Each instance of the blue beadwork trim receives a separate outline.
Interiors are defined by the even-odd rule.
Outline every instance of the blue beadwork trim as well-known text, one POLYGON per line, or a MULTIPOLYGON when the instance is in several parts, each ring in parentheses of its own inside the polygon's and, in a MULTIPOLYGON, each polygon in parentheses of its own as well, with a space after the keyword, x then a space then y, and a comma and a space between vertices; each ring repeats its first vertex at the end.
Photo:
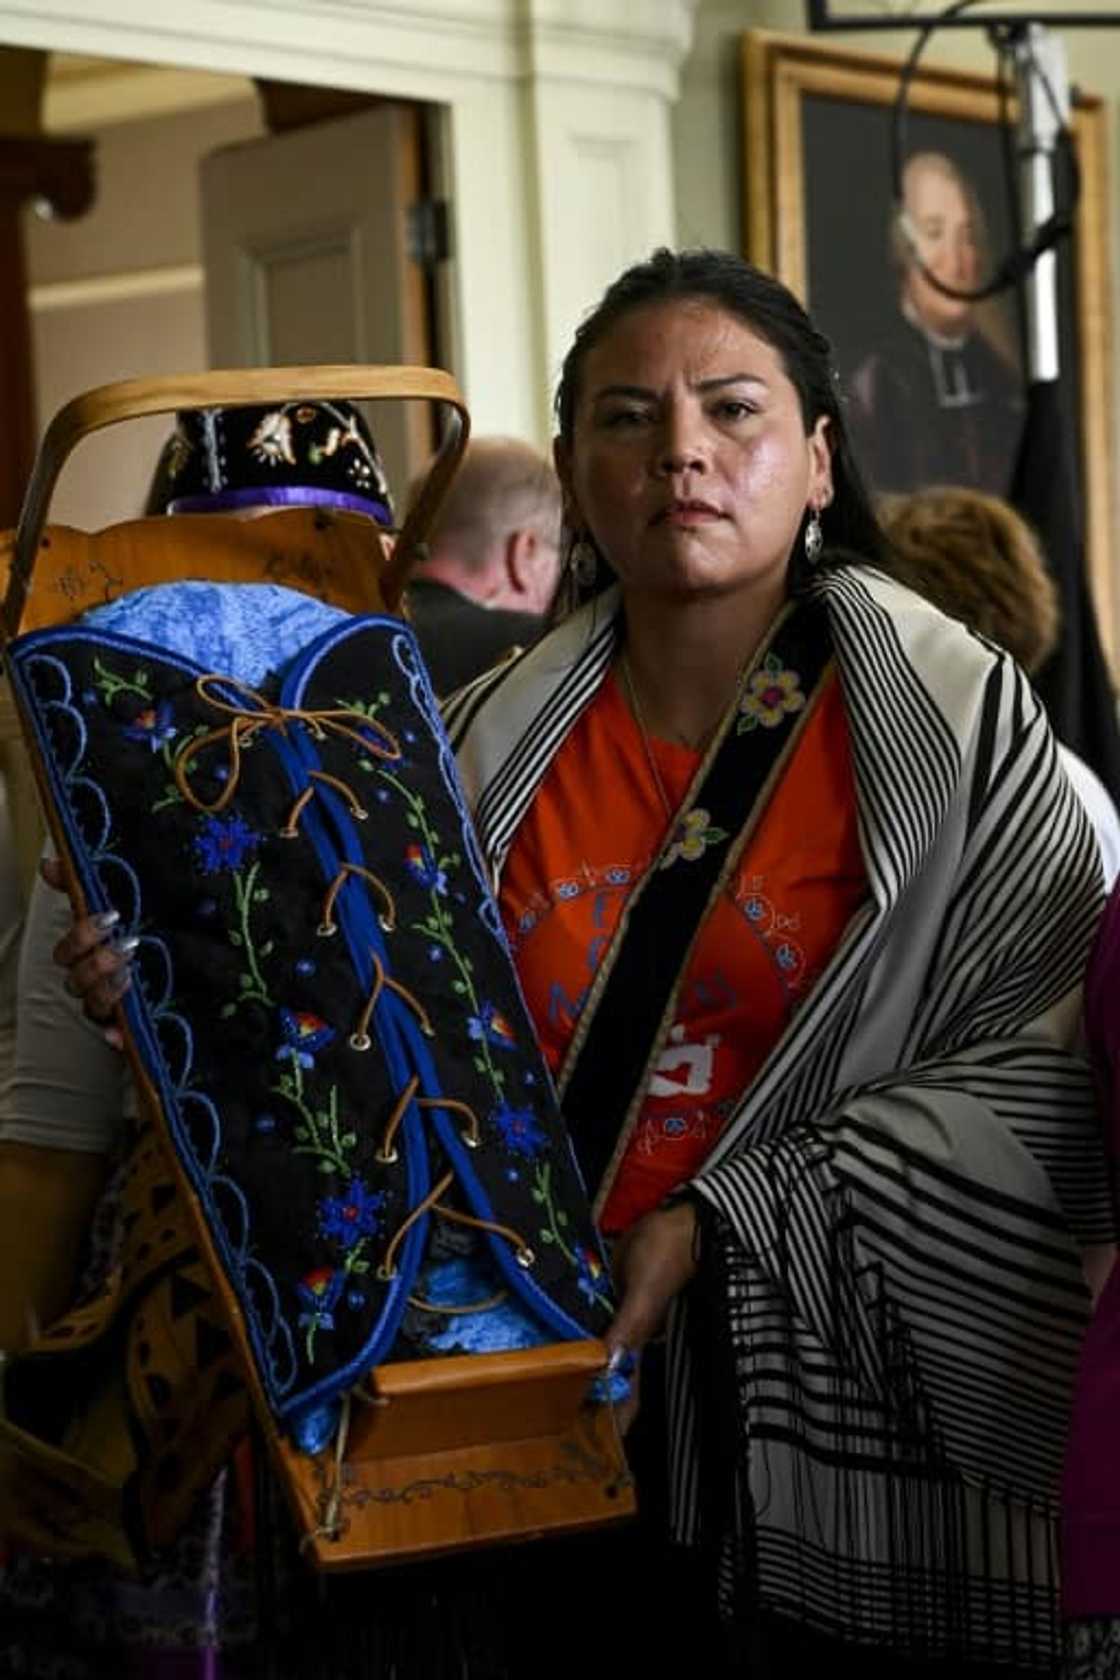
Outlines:
MULTIPOLYGON (((75 774, 87 750, 88 736, 82 715, 72 704, 72 683, 65 665, 42 652, 53 643, 83 641, 135 658, 152 658, 192 679, 206 674, 193 663, 139 641, 106 632, 85 632, 78 626, 32 632, 8 647, 9 672, 33 727, 71 855, 91 911, 100 911, 116 904, 102 879, 105 868, 117 868, 134 889, 131 913, 122 912, 122 929, 140 940, 147 951, 157 950, 165 966, 166 983, 159 999, 150 998, 142 980, 122 1000, 127 1020, 165 1113, 172 1140, 206 1213, 214 1244, 244 1308, 247 1331, 265 1391, 277 1410, 299 1374, 293 1333, 282 1313, 275 1279, 251 1254, 248 1209, 240 1187, 215 1171, 222 1125, 215 1106, 207 1094, 189 1088, 193 1059, 193 1036, 188 1022, 167 1005, 175 984, 170 952, 160 937, 142 931, 143 904, 138 878, 128 863, 107 848, 112 823, 109 801, 97 783, 75 774), (59 770, 40 712, 66 712, 77 728, 82 746, 67 768, 59 770), (78 828, 72 814, 71 794, 77 786, 94 793, 106 817, 102 834, 93 844, 78 828), (46 665, 64 683, 64 701, 42 702, 34 692, 33 673, 37 665, 46 665), (183 1057, 177 1075, 173 1072, 161 1026, 181 1034, 183 1057), (220 1190, 242 1211, 243 1229, 232 1233, 215 1194, 220 1190), (196 1146, 196 1124, 184 1112, 188 1107, 209 1124, 212 1147, 203 1155, 196 1146), (270 1325, 260 1313, 252 1284, 273 1307, 270 1325)), ((232 704, 244 704, 243 696, 215 684, 216 691, 232 704)))

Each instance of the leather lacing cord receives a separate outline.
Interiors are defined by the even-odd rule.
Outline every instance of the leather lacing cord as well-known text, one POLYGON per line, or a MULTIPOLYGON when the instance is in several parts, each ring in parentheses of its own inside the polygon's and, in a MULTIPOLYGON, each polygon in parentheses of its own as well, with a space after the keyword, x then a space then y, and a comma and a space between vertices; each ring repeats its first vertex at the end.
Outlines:
MULTIPOLYGON (((338 929, 334 916, 335 903, 342 887, 350 876, 357 875, 364 879, 379 892, 385 906, 378 918, 379 924, 383 931, 392 932, 396 924, 396 906, 390 890, 380 878, 363 865, 346 862, 341 865, 324 898, 319 926, 316 931, 320 937, 330 937, 337 933, 338 929)), ((308 795, 314 790, 305 790, 308 795)))
MULTIPOLYGON (((443 1108, 466 1116, 469 1126, 460 1135, 465 1147, 477 1149, 482 1141, 477 1115, 469 1105, 454 1098, 416 1098, 420 1078, 413 1076, 403 1090, 387 1122, 375 1160, 382 1165, 394 1165, 399 1158, 394 1142, 408 1105, 415 1099, 418 1108, 443 1108)), ((475 1221, 439 1204, 438 1198, 454 1177, 449 1173, 436 1187, 429 1198, 412 1213, 395 1235, 378 1270, 380 1281, 390 1281, 396 1274, 392 1264, 399 1243, 409 1226, 428 1208, 449 1220, 475 1224, 508 1238, 515 1243, 518 1254, 528 1256, 519 1262, 528 1267, 534 1258, 524 1241, 512 1229, 491 1222, 475 1221)), ((503 1289, 479 1302, 444 1306, 410 1294, 408 1300, 410 1306, 432 1314, 463 1315, 488 1310, 505 1300, 509 1291, 503 1289)))
MULTIPOLYGON (((331 734, 355 743, 368 756, 394 762, 403 756, 395 736, 382 724, 359 711, 344 707, 319 710, 281 707, 270 703, 248 685, 214 672, 197 677, 194 688, 201 699, 231 720, 185 742, 173 761, 174 780, 182 797, 194 807, 212 816, 224 810, 234 797, 240 780, 242 753, 262 730, 273 729, 286 736, 290 724, 303 724, 317 741, 331 734), (211 745, 228 742, 228 775, 222 791, 214 801, 203 801, 189 785, 189 766, 211 745), (248 699, 251 710, 230 703, 210 690, 215 683, 248 699)), ((323 772, 311 771, 308 776, 333 784, 347 798, 356 817, 363 808, 348 786, 323 772)), ((293 831, 303 806, 298 802, 286 826, 293 831)))
MULTIPOLYGON (((349 807, 351 816, 357 821, 363 822, 368 819, 369 813, 349 786, 339 778, 320 770, 308 770, 308 780, 312 783, 322 783, 331 787, 345 799, 349 807)), ((294 803, 285 824, 278 832, 280 837, 286 839, 298 839, 298 822, 310 800, 314 797, 316 790, 315 786, 308 786, 301 791, 294 803)))
POLYGON ((395 1164, 399 1158, 397 1150, 393 1147, 396 1135, 408 1106, 414 1097, 419 1086, 419 1076, 413 1076, 403 1089, 385 1127, 380 1147, 374 1157, 379 1164, 386 1165, 395 1164))
POLYGON ((434 1211, 450 1222, 487 1232, 503 1237, 515 1247, 514 1259, 526 1271, 535 1264, 536 1254, 515 1229, 497 1222, 487 1220, 435 1203, 434 1211))
MULTIPOLYGON (((448 1221, 502 1237, 514 1246, 516 1262, 527 1271, 535 1262, 535 1254, 519 1233, 512 1228, 495 1221, 485 1220, 445 1205, 439 1200, 454 1181, 455 1173, 450 1169, 439 1180, 426 1197, 412 1209, 398 1227, 387 1247, 376 1274, 379 1281, 389 1282, 398 1275, 394 1261, 409 1229, 429 1210, 448 1221)), ((432 1106, 441 1106, 438 1099, 432 1099, 432 1106)))
MULTIPOLYGON (((535 1254, 517 1230, 495 1221, 485 1220, 445 1205, 439 1200, 454 1181, 454 1172, 448 1170, 419 1204, 409 1212, 390 1240, 376 1274, 380 1282, 390 1282, 397 1274, 395 1259, 408 1230, 427 1212, 431 1211, 448 1221, 503 1237, 514 1246, 516 1262, 527 1270, 535 1263, 535 1254)), ((419 1078, 414 1075, 404 1087, 387 1122, 375 1160, 381 1165, 392 1165, 400 1158, 393 1144, 409 1104, 415 1100, 417 1107, 424 1109, 443 1109, 464 1115, 470 1124, 460 1135, 463 1143, 473 1150, 481 1145, 481 1131, 477 1116, 471 1106, 457 1099, 416 1097, 419 1078)), ((478 1303, 445 1307, 416 1296, 409 1296, 409 1305, 434 1313, 463 1314, 485 1310, 504 1299, 507 1292, 502 1290, 478 1303)))
POLYGON ((414 1012, 424 1037, 435 1038, 435 1031, 427 1011, 410 989, 387 974, 377 953, 371 950, 370 955, 374 970, 374 981, 368 998, 360 1014, 354 1030, 349 1039, 350 1047, 356 1051, 363 1052, 371 1048, 372 1040, 368 1030, 373 1013, 382 991, 387 989, 398 995, 414 1012))

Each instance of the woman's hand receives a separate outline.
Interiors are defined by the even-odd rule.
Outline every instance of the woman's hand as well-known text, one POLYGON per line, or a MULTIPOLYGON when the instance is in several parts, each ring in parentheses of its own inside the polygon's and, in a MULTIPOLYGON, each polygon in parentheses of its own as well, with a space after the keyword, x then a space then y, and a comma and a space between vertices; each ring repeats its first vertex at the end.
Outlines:
MULTIPOLYGON (((53 951, 54 961, 66 970, 66 987, 75 996, 81 999, 86 1017, 102 1025, 112 1020, 117 1005, 131 984, 129 962, 137 942, 133 939, 115 939, 117 915, 111 912, 77 919, 53 951)), ((44 859, 39 867, 44 881, 55 890, 64 890, 65 884, 61 863, 53 859, 44 859)), ((117 1025, 104 1026, 104 1037, 117 1049, 123 1048, 123 1036, 117 1025)))
MULTIPOLYGON (((604 1338, 616 1363, 629 1352, 636 1356, 661 1325, 673 1299, 694 1276, 696 1269, 697 1212, 691 1202, 682 1202, 671 1208, 653 1211, 635 1223, 616 1246, 612 1263, 621 1306, 604 1338)), ((638 1410, 638 1388, 636 1371, 630 1398, 618 1407, 619 1426, 625 1434, 638 1410)))

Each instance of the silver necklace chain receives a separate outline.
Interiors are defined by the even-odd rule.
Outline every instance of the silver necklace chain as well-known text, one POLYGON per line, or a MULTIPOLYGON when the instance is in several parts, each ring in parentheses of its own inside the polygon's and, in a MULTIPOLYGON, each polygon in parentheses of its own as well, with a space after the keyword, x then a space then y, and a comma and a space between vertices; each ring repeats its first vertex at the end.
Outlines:
POLYGON ((668 824, 672 823, 676 814, 676 809, 670 800, 652 748, 652 743, 625 648, 620 651, 620 665, 632 711, 637 725, 647 763, 668 824))

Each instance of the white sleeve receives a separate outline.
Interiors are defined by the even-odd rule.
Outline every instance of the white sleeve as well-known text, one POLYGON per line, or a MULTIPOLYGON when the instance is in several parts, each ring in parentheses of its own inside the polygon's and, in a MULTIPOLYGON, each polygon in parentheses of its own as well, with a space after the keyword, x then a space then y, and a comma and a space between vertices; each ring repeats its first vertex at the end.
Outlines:
POLYGON ((65 990, 63 971, 53 962, 52 951, 71 925, 72 914, 67 897, 37 880, 31 894, 18 971, 18 1006, 14 1063, 11 1077, 0 1096, 0 1141, 94 1153, 108 1153, 118 1138, 132 1090, 125 1058, 106 1043, 99 1028, 84 1018, 79 1001, 65 990))
POLYGON ((1120 815, 1105 785, 1090 767, 1068 748, 1059 743, 1059 755, 1064 769, 1090 819, 1097 839, 1101 857, 1106 892, 1110 892, 1120 873, 1120 815))

